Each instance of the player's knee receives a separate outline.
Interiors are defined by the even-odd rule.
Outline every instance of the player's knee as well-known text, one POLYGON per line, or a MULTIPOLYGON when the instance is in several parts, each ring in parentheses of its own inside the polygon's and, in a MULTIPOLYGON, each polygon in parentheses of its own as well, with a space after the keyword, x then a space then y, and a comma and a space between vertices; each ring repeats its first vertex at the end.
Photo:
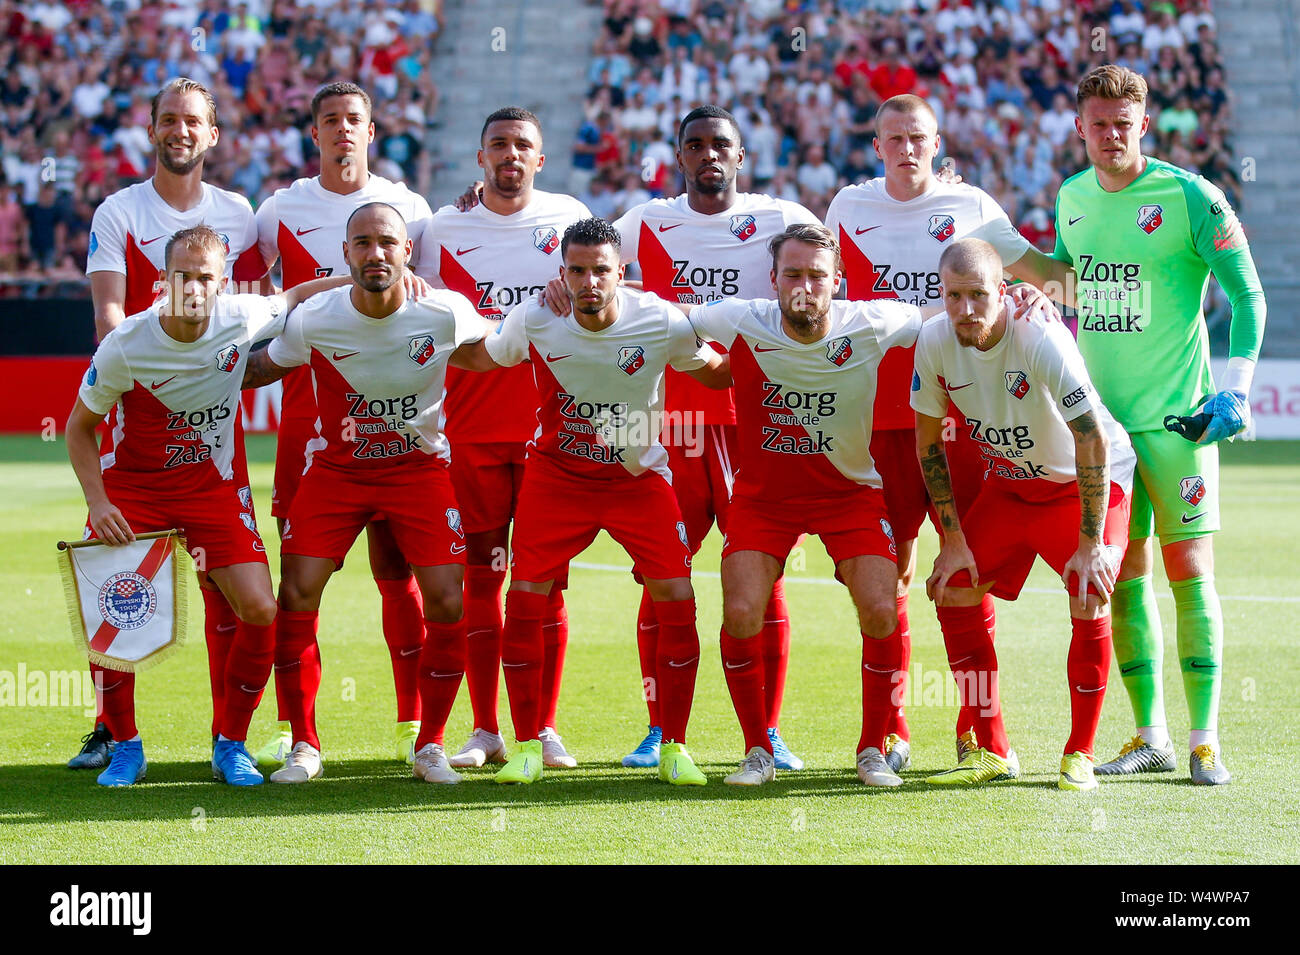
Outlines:
POLYGON ((725 630, 734 637, 742 639, 754 636, 762 630, 767 601, 754 600, 743 596, 731 595, 724 598, 723 614, 725 630))
POLYGON ((275 621, 278 610, 278 604, 269 591, 264 594, 260 593, 242 598, 236 608, 239 619, 248 624, 259 627, 269 626, 275 621))
POLYGON ((862 634, 873 639, 885 639, 898 627, 897 603, 892 597, 888 600, 872 601, 857 608, 862 634))
POLYGON ((289 611, 308 611, 318 609, 320 595, 294 575, 286 574, 281 579, 279 591, 279 606, 289 611))
POLYGON ((451 623, 460 619, 463 612, 463 591, 458 588, 438 588, 432 592, 424 594, 424 614, 426 619, 438 623, 451 623))
POLYGON ((1149 575, 1152 571, 1152 550, 1150 537, 1130 542, 1121 563, 1118 579, 1126 580, 1149 575))

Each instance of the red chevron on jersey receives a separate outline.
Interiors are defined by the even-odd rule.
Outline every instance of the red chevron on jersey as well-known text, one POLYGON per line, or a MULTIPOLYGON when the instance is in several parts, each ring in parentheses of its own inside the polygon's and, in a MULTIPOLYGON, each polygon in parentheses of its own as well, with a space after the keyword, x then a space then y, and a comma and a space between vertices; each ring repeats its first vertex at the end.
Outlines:
POLYGON ((277 243, 282 265, 283 288, 287 289, 311 280, 333 274, 331 267, 322 267, 295 236, 293 230, 282 221, 278 225, 277 243))
POLYGON ((136 241, 135 236, 128 232, 126 236, 125 258, 126 270, 126 284, 124 306, 124 315, 131 315, 144 311, 158 299, 160 293, 165 290, 165 283, 160 283, 158 276, 160 270, 151 261, 136 241))
MULTIPOLYGON (((908 400, 913 369, 914 348, 892 348, 882 360, 879 370, 879 383, 874 406, 873 421, 875 430, 914 429, 915 416, 908 400)), ((897 294, 865 253, 849 236, 842 224, 839 230, 842 263, 849 288, 862 294, 850 295, 855 300, 898 299, 897 294)))
POLYGON ((849 236, 845 228, 841 225, 839 238, 842 262, 846 279, 849 285, 857 294, 851 296, 853 300, 890 299, 898 298, 897 294, 864 252, 849 236))
POLYGON ((501 319, 505 313, 498 307, 491 294, 494 287, 490 282, 480 283, 460 264, 445 245, 441 250, 439 264, 439 276, 446 287, 467 297, 483 317, 501 319))

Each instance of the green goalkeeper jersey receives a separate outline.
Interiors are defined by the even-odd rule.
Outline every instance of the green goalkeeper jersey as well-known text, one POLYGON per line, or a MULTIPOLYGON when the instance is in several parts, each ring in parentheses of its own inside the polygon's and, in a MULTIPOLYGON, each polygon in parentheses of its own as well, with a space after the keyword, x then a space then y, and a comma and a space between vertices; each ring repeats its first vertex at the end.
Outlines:
POLYGON ((1263 324, 1263 296, 1242 228, 1222 192, 1202 177, 1157 159, 1147 158, 1145 171, 1118 193, 1103 190, 1092 167, 1065 181, 1058 194, 1055 257, 1071 264, 1077 275, 1078 343, 1097 391, 1107 408, 1129 433, 1162 429, 1166 414, 1188 415, 1212 389, 1207 331, 1202 306, 1212 268, 1234 306, 1231 354, 1257 359, 1263 324))

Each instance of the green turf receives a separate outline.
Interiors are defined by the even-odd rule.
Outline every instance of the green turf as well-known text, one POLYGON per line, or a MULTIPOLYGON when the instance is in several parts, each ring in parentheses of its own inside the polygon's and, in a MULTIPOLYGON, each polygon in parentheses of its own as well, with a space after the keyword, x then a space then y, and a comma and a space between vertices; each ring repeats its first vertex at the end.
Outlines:
MULTIPOLYGON (((1294 749, 1300 603, 1295 584, 1300 444, 1264 443, 1225 448, 1224 523, 1216 548, 1228 646, 1221 730, 1234 783, 1214 790, 1192 788, 1186 778, 1186 722, 1166 585, 1157 582, 1166 635, 1166 696, 1181 769, 1171 777, 1105 782, 1095 795, 1066 794, 1055 789, 1059 750, 1069 730, 1064 667, 1069 631, 1065 602, 1050 571, 1039 565, 1019 603, 999 605, 998 648, 1008 729, 1026 774, 1019 783, 974 791, 930 791, 921 778, 951 764, 953 710, 937 623, 922 594, 913 594, 914 668, 921 667, 920 691, 910 704, 914 767, 901 790, 867 790, 852 770, 859 721, 858 642, 850 605, 817 541, 790 564, 788 591, 795 633, 783 725, 784 736, 810 767, 753 793, 721 784, 741 756, 741 737, 725 690, 716 648, 720 609, 716 535, 696 561, 703 655, 691 727, 691 749, 711 780, 706 788, 679 792, 617 762, 645 732, 634 636, 637 590, 626 573, 575 566, 568 598, 572 630, 559 727, 581 766, 572 771, 548 771, 541 784, 523 790, 496 786, 479 770, 456 788, 415 782, 390 756, 393 695, 387 654, 379 630, 378 599, 359 550, 326 592, 320 629, 325 672, 318 712, 327 758, 325 779, 307 785, 238 791, 214 784, 207 765, 209 704, 199 600, 193 600, 190 646, 138 680, 139 721, 151 765, 147 783, 109 792, 95 785, 93 774, 63 768, 90 722, 79 706, 0 706, 0 862, 673 862, 689 861, 1210 862, 1290 862, 1297 857, 1300 797, 1294 749)), ((0 626, 0 672, 77 671, 85 664, 70 638, 54 561, 54 541, 78 534, 85 510, 61 443, 5 435, 0 441, 0 585, 6 611, 0 626)), ((1116 678, 1102 720, 1100 752, 1111 756, 1131 733, 1131 712, 1116 678)), ((262 437, 249 442, 258 507, 267 522, 272 444, 262 437)), ((587 565, 626 565, 618 546, 603 537, 580 560, 587 565)), ((449 725, 448 746, 458 746, 472 726, 464 687, 449 725)), ((254 720, 251 742, 262 742, 274 725, 266 705, 254 720)), ((922 578, 934 554, 934 538, 927 528, 922 539, 922 578)))

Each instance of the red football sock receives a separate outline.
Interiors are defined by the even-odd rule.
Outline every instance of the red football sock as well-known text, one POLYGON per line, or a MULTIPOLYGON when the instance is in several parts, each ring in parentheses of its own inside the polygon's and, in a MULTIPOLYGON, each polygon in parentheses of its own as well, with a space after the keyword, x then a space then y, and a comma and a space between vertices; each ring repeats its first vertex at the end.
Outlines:
POLYGON ((637 644, 642 678, 643 694, 646 700, 650 726, 662 726, 657 683, 657 669, 659 626, 654 604, 647 589, 643 587, 641 603, 638 614, 637 644))
POLYGON ((467 653, 467 620, 462 616, 461 620, 451 623, 424 621, 426 634, 422 652, 419 657, 419 683, 425 717, 415 744, 416 751, 429 743, 443 744, 445 726, 455 700, 466 667, 467 653))
POLYGON ((790 624, 784 589, 784 577, 775 582, 769 602, 765 612, 763 629, 761 633, 765 688, 765 705, 769 727, 779 727, 780 716, 785 686, 790 644, 790 624))
POLYGON ((502 644, 502 663, 516 740, 520 741, 537 740, 542 728, 540 721, 540 703, 543 656, 542 618, 545 613, 548 600, 546 595, 513 589, 507 594, 505 623, 502 644))
POLYGON ((898 628, 901 642, 901 673, 894 691, 894 700, 897 705, 891 714, 886 730, 886 735, 895 734, 904 740, 911 740, 905 713, 905 705, 908 675, 911 659, 911 638, 908 614, 908 596, 904 594, 897 597, 898 628))
POLYGON ((406 722, 421 719, 421 695, 419 687, 420 656, 425 634, 422 597, 413 575, 400 580, 374 579, 382 598, 382 629, 391 659, 397 703, 397 722, 406 722))
POLYGON ((91 674, 100 690, 102 717, 114 740, 123 741, 133 739, 139 733, 135 722, 134 699, 135 673, 107 669, 92 662, 89 666, 91 674))
POLYGON ((558 703, 569 632, 567 610, 564 602, 563 591, 557 586, 553 586, 548 598, 546 614, 543 620, 543 658, 541 700, 542 726, 554 728, 556 724, 558 703))
POLYGON ((868 747, 874 747, 883 753, 886 730, 899 704, 895 696, 900 679, 902 656, 900 630, 896 627, 887 638, 877 640, 862 634, 862 729, 856 752, 860 753, 868 747))
POLYGON ((219 735, 222 720, 227 660, 235 635, 238 619, 228 601, 220 590, 200 588, 205 610, 204 623, 213 711, 211 731, 213 736, 219 735))
POLYGON ((720 634, 720 648, 726 682, 743 734, 746 754, 756 746, 772 754, 772 745, 767 733, 767 723, 764 695, 764 664, 759 637, 741 639, 732 636, 723 628, 720 634))
POLYGON ((292 726, 294 742, 304 741, 319 750, 320 744, 315 721, 315 704, 321 680, 321 662, 317 640, 319 621, 319 611, 287 611, 281 608, 277 620, 274 666, 277 677, 277 691, 283 710, 292 726))
POLYGON ((980 746, 1000 756, 1006 757, 1008 745, 1002 718, 998 685, 998 666, 994 645, 994 615, 991 598, 986 596, 981 605, 974 607, 937 607, 937 613, 947 650, 950 665, 962 704, 962 713, 959 717, 958 733, 974 728, 980 746), (971 721, 963 726, 963 719, 971 721))
POLYGON ((465 617, 468 629, 467 682, 473 713, 474 726, 493 733, 499 733, 498 702, 501 664, 502 635, 504 623, 502 593, 507 572, 483 565, 470 565, 466 567, 465 590, 465 617))
POLYGON ((1063 753, 1082 752, 1092 756, 1111 662, 1112 632, 1111 619, 1108 615, 1095 620, 1072 619, 1072 638, 1067 661, 1067 672, 1071 702, 1071 733, 1063 753))
POLYGON ((660 710, 662 718, 663 742, 684 743, 692 704, 700 653, 700 645, 696 624, 696 602, 692 599, 659 602, 655 608, 660 625, 657 655, 658 687, 660 691, 660 710))
POLYGON ((249 724, 272 672, 276 646, 276 622, 263 626, 256 626, 238 619, 236 633, 226 662, 223 715, 220 734, 231 740, 246 741, 249 724))

